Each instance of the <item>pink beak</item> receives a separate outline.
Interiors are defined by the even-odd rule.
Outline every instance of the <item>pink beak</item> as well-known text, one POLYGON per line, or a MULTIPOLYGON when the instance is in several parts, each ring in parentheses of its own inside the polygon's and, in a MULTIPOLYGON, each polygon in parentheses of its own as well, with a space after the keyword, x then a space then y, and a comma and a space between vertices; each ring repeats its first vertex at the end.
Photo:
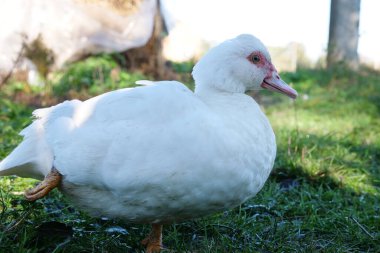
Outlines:
POLYGON ((297 91, 292 88, 286 83, 281 79, 276 70, 273 70, 271 76, 266 77, 261 85, 262 88, 274 91, 285 94, 286 95, 293 99, 295 99, 298 95, 297 91))

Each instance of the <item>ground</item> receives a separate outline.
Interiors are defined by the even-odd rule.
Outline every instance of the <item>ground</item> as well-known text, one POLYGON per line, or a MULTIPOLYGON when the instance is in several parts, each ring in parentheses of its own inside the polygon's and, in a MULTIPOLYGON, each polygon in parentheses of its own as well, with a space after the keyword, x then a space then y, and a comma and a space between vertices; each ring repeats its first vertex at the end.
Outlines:
MULTIPOLYGON (((380 74, 363 67, 358 74, 343 70, 328 71, 322 70, 301 70, 294 73, 282 73, 283 78, 297 89, 300 95, 296 101, 264 91, 260 92, 260 101, 275 130, 278 144, 278 154, 273 172, 265 186, 257 196, 237 208, 199 219, 164 227, 164 246, 171 252, 367 252, 380 252, 380 74)), ((149 232, 150 226, 128 224, 103 218, 92 218, 74 208, 58 191, 54 190, 49 196, 34 203, 27 202, 22 195, 23 190, 35 184, 36 180, 6 177, 0 179, 0 252, 142 252, 141 240, 149 232)), ((135 76, 117 68, 111 59, 91 59, 87 65, 75 66, 58 74, 51 82, 51 91, 55 97, 62 97, 64 93, 76 96, 87 96, 122 86, 124 82, 134 80, 135 76), (99 84, 105 82, 103 87, 93 87, 92 83, 99 84), (70 81, 78 85, 73 88, 69 86, 70 81)), ((0 159, 14 148, 21 139, 16 134, 30 122, 31 107, 12 102, 5 97, 25 90, 24 84, 10 83, 0 99, 0 159)), ((187 70, 187 66, 173 66, 178 70, 187 70)), ((38 88, 31 92, 42 93, 38 88)))

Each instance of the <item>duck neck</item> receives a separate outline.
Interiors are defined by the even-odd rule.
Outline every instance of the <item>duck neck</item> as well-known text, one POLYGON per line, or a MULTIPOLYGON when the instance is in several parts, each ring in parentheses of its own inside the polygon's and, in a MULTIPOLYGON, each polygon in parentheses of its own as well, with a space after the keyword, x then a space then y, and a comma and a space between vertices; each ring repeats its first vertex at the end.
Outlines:
POLYGON ((245 86, 241 83, 234 80, 219 80, 219 82, 217 82, 217 77, 216 80, 207 80, 204 82, 197 80, 195 82, 195 92, 196 94, 201 93, 239 93, 244 94, 246 90, 245 86))
POLYGON ((197 97, 207 104, 212 108, 216 110, 226 110, 225 112, 232 110, 239 110, 247 107, 247 104, 252 104, 252 103, 256 104, 254 100, 243 92, 232 92, 223 90, 218 88, 214 86, 197 86, 194 92, 197 97))

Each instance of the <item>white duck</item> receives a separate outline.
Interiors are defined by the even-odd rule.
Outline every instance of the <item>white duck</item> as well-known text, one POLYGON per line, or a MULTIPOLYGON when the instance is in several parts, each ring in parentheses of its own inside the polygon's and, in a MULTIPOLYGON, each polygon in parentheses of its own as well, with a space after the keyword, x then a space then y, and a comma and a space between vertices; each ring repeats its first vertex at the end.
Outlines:
POLYGON ((281 80, 264 45, 252 35, 241 35, 219 45, 208 52, 196 65, 192 73, 196 84, 194 93, 181 83, 174 81, 151 82, 148 86, 112 91, 82 102, 77 100, 67 101, 52 107, 34 111, 35 121, 20 133, 25 137, 18 147, 0 163, 0 176, 11 175, 41 179, 45 178, 38 186, 24 193, 27 199, 33 201, 44 196, 56 186, 81 208, 92 214, 119 218, 132 222, 153 224, 152 233, 143 241, 147 246, 147 252, 160 251, 162 224, 193 218, 234 207, 254 196, 263 186, 272 168, 275 159, 276 149, 275 137, 270 124, 258 105, 245 91, 263 88, 281 92, 294 99, 298 93, 281 80))

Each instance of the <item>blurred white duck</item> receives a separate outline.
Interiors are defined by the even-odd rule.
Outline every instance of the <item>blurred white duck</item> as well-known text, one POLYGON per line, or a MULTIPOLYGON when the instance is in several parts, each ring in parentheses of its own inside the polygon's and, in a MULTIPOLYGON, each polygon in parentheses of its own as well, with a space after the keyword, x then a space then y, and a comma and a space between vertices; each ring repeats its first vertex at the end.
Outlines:
POLYGON ((193 218, 234 207, 254 196, 263 186, 273 166, 276 152, 275 136, 267 119, 255 101, 243 92, 263 88, 283 93, 294 99, 298 93, 281 80, 264 45, 252 35, 241 35, 219 45, 208 52, 196 65, 192 73, 196 84, 194 93, 181 83, 174 81, 151 82, 149 86, 113 91, 82 102, 77 100, 67 101, 52 107, 34 111, 35 121, 20 133, 25 137, 18 147, 0 163, 0 176, 11 175, 44 179, 39 185, 25 193, 26 198, 31 201, 41 198, 56 186, 81 208, 93 214, 119 218, 132 222, 153 224, 151 234, 143 241, 147 246, 147 252, 160 252, 162 240, 162 224, 193 218))

